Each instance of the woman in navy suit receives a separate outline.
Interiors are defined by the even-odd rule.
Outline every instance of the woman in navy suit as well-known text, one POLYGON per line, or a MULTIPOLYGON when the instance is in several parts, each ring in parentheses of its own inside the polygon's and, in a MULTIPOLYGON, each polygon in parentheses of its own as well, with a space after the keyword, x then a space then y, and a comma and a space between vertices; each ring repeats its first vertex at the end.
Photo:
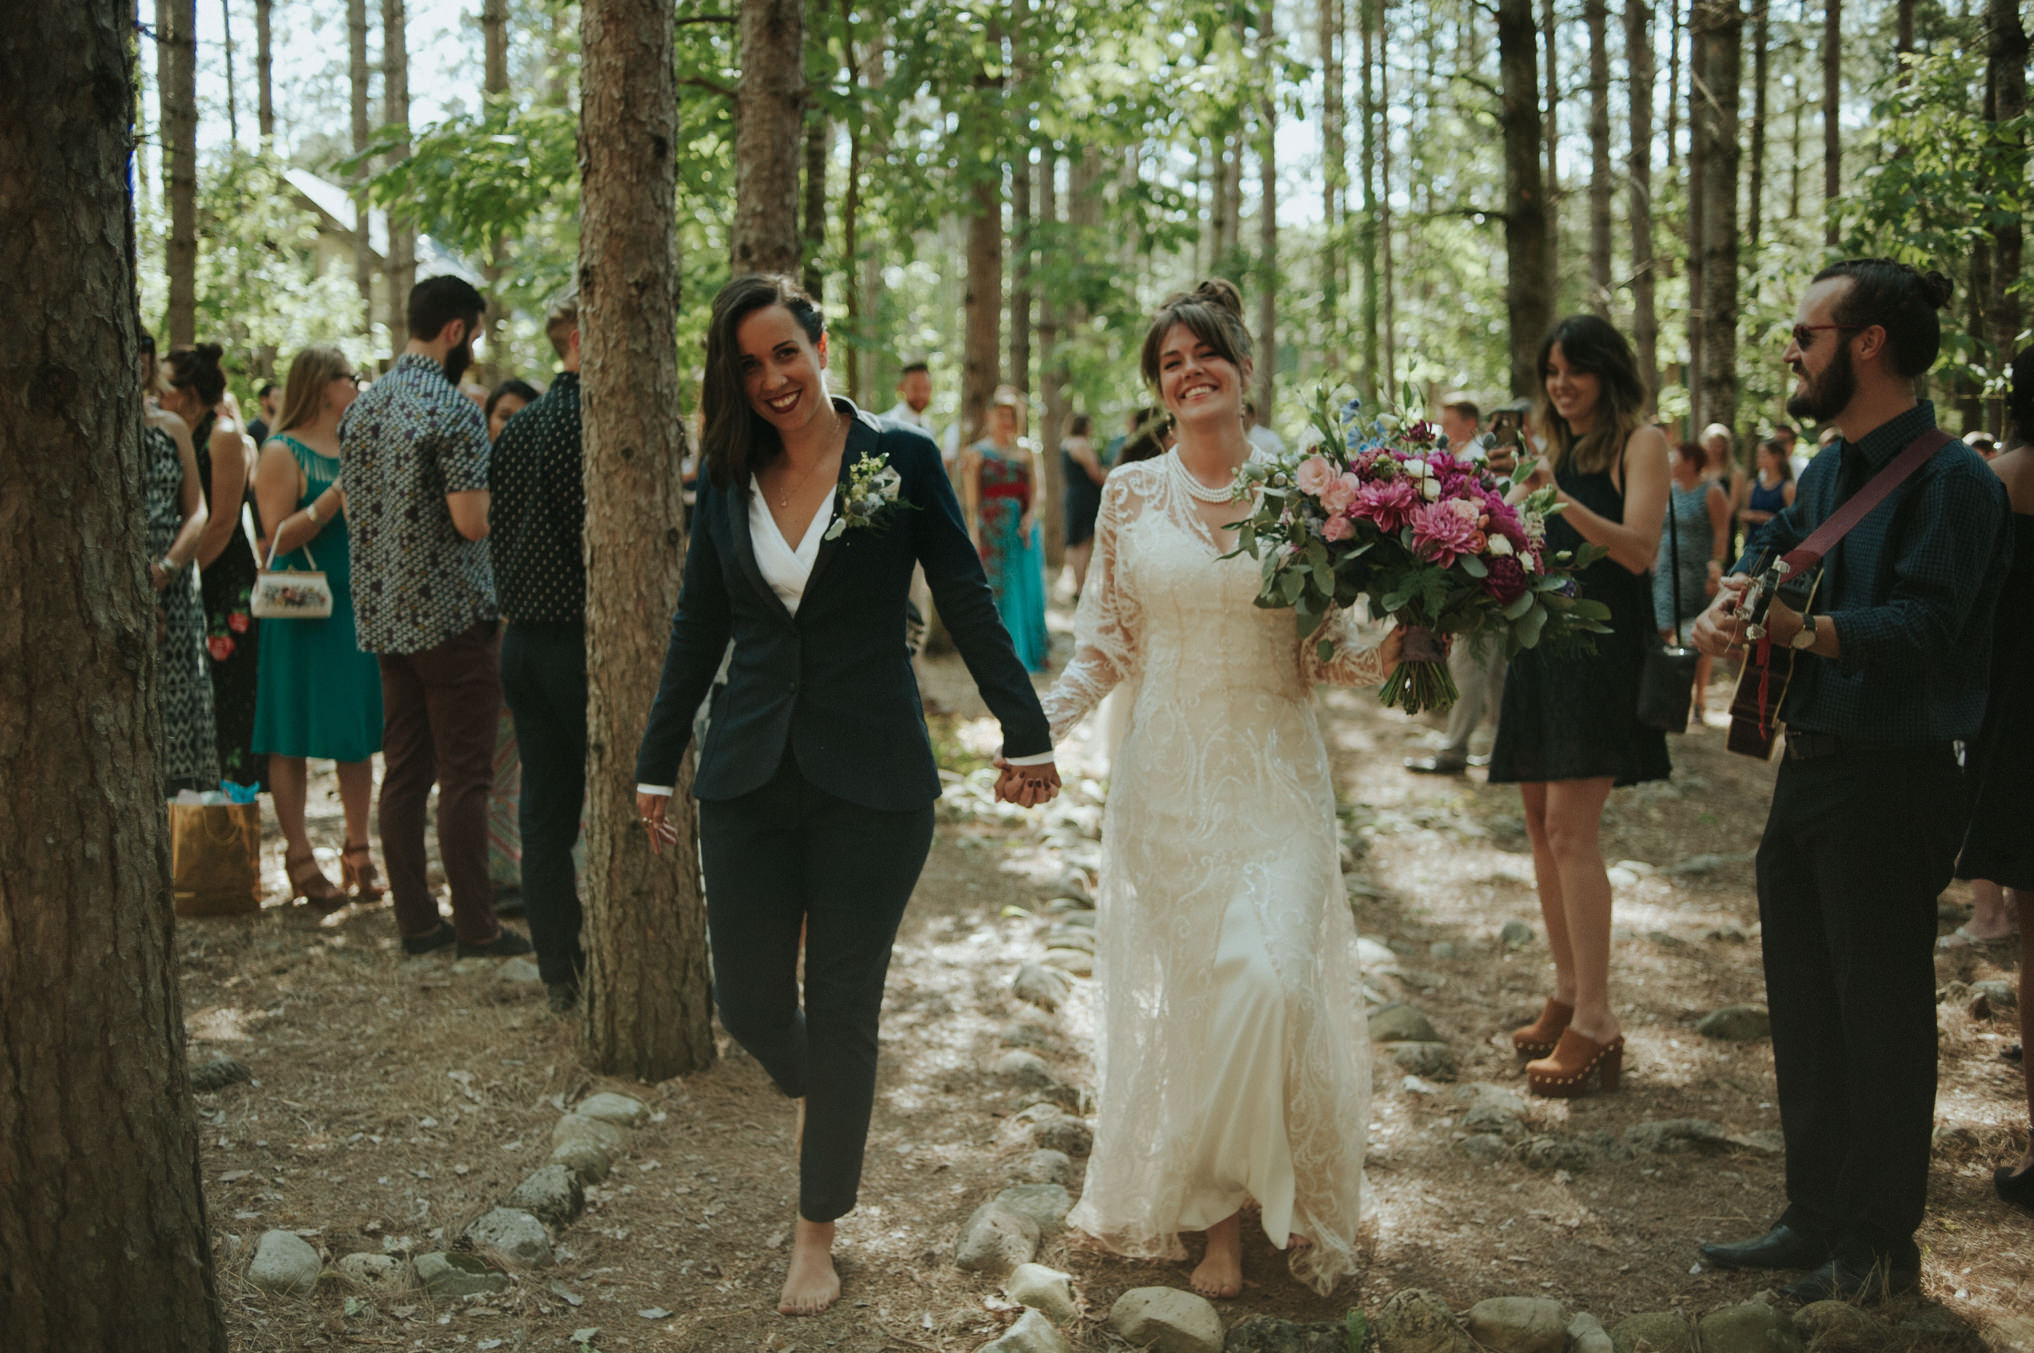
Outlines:
POLYGON ((813 301, 782 275, 734 278, 713 302, 702 399, 704 467, 682 587, 660 685, 638 758, 638 808, 654 849, 673 836, 665 814, 698 709, 732 640, 728 685, 715 701, 691 789, 697 801, 717 1004, 726 1030, 759 1061, 800 1110, 800 1201, 790 1268, 778 1310, 814 1315, 840 1295, 830 1255, 836 1219, 854 1208, 874 1091, 878 1016, 893 937, 930 847, 939 782, 904 635, 913 565, 922 564, 939 612, 1005 737, 1001 795, 1028 807, 1058 790, 1047 721, 1001 620, 934 443, 917 430, 886 424, 827 393, 825 322, 813 301), (801 933, 806 934, 803 1004, 796 985, 801 933))

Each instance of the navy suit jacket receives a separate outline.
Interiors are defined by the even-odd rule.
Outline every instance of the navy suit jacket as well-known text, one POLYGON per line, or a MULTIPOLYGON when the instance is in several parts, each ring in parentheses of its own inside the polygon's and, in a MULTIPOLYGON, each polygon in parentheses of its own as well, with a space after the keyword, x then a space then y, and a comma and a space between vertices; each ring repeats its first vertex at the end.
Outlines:
POLYGON ((857 460, 884 456, 901 477, 899 501, 877 519, 822 543, 795 617, 765 581, 754 559, 747 487, 720 489, 702 477, 684 575, 660 684, 636 763, 638 783, 675 785, 698 706, 710 689, 730 639, 735 645, 727 686, 715 704, 692 787, 696 798, 725 801, 755 791, 775 776, 788 747, 808 782, 840 798, 883 811, 915 810, 938 798, 940 784, 905 640, 906 609, 914 565, 922 563, 940 616, 1004 735, 1005 754, 1024 757, 1051 751, 1050 732, 1029 675, 1015 654, 934 442, 920 431, 890 425, 838 398, 850 421, 839 477, 844 486, 857 460))

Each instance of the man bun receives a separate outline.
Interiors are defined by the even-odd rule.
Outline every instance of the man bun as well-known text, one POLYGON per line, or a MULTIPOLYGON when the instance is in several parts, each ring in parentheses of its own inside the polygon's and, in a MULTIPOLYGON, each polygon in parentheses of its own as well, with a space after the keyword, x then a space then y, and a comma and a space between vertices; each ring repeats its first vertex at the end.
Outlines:
POLYGON ((1954 283, 1940 271, 1931 269, 1922 275, 1924 294, 1935 309, 1942 309, 1947 305, 1954 292, 1954 283))
POLYGON ((1940 351, 1940 321, 1937 314, 1954 291, 1951 282, 1937 270, 1924 273, 1912 265, 1889 258, 1862 258, 1839 261, 1824 268, 1812 279, 1816 283, 1839 278, 1850 280, 1851 288, 1834 304, 1832 318, 1850 330, 1878 326, 1885 328, 1889 361, 1898 375, 1912 380, 1932 367, 1940 351))

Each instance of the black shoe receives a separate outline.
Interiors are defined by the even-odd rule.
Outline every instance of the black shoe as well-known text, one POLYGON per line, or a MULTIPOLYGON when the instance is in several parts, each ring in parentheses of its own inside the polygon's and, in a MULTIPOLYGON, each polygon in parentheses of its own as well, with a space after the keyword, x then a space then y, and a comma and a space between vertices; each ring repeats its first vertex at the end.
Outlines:
POLYGON ((549 1009, 552 1014, 562 1016, 573 1014, 578 1009, 580 998, 580 986, 576 980, 546 982, 549 1009))
POLYGON ((534 951, 533 946, 527 938, 517 932, 503 927, 495 939, 486 942, 469 944, 463 941, 458 942, 457 953, 461 959, 483 957, 504 958, 530 954, 534 951))
POLYGON ((1459 775, 1467 770, 1468 758, 1448 753, 1440 753, 1426 757, 1408 758, 1404 761, 1405 768, 1416 773, 1426 774, 1459 775))
POLYGON ((2015 1173, 2010 1165, 1996 1169, 1994 1176, 1995 1191, 2002 1200, 2034 1211, 2034 1166, 2015 1173))
POLYGON ((495 901, 495 910, 497 917, 522 917, 526 915, 525 903, 520 887, 505 887, 497 890, 495 901))
POLYGON ((1866 1304, 1915 1290, 1919 1283, 1919 1256, 1909 1259, 1897 1259, 1881 1256, 1867 1262, 1834 1257, 1806 1277, 1782 1289, 1783 1295, 1806 1304, 1824 1300, 1837 1300, 1866 1304))
POLYGON ((1831 1247, 1783 1223, 1778 1223, 1762 1236, 1736 1243, 1706 1243, 1699 1247, 1698 1254, 1704 1263, 1715 1268, 1744 1269, 1770 1269, 1809 1268, 1828 1262, 1831 1247))
POLYGON ((456 940, 456 932, 450 924, 441 920, 437 929, 424 935, 415 937, 403 937, 402 946, 405 954, 412 957, 423 956, 443 948, 456 940))

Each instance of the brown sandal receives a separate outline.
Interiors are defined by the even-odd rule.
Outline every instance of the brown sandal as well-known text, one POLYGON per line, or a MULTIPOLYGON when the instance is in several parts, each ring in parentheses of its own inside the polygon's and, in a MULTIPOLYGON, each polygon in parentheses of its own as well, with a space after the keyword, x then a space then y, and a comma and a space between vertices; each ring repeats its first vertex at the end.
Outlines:
POLYGON ((290 903, 300 899, 322 911, 332 911, 346 905, 349 900, 344 892, 334 886, 324 874, 314 855, 292 858, 286 857, 285 866, 291 889, 290 903))
POLYGON ((1601 1091, 1612 1092, 1619 1088, 1624 1039, 1621 1034, 1606 1043, 1598 1043, 1571 1028, 1563 1031, 1551 1057, 1527 1063, 1526 1069, 1529 1091, 1536 1096, 1560 1098, 1580 1097, 1588 1092, 1589 1081, 1597 1078, 1601 1091))
POLYGON ((1514 1031, 1511 1038, 1517 1055, 1531 1057, 1547 1057, 1553 1053, 1558 1041, 1571 1022, 1574 1011, 1573 1006, 1548 997, 1539 1017, 1531 1024, 1514 1031))
POLYGON ((369 845, 365 843, 354 844, 348 843, 341 856, 342 877, 346 890, 359 900, 376 901, 386 894, 381 885, 377 868, 373 861, 369 845))

